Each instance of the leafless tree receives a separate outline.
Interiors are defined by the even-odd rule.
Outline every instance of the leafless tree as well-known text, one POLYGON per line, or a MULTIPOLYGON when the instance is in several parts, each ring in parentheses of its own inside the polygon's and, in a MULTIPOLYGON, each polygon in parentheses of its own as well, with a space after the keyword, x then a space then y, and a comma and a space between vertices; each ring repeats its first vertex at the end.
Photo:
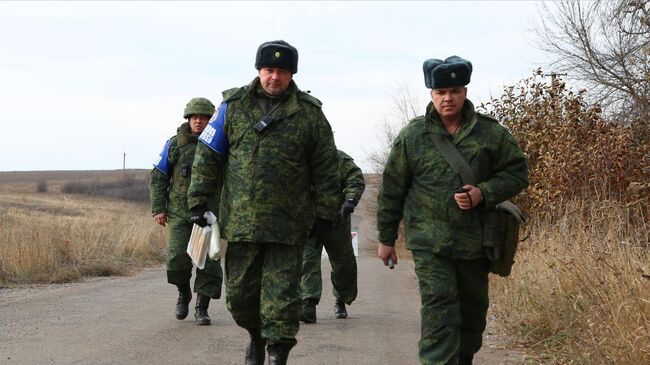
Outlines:
POLYGON ((540 19, 536 27, 541 49, 556 56, 553 66, 560 72, 565 72, 571 78, 585 83, 594 102, 602 105, 605 115, 627 123, 640 123, 643 130, 647 131, 650 106, 650 0, 598 0, 586 2, 571 0, 559 0, 540 6, 540 19))
POLYGON ((412 119, 419 115, 424 114, 421 98, 415 97, 405 84, 398 84, 392 97, 393 102, 392 109, 388 115, 383 120, 378 123, 376 134, 379 144, 367 157, 367 161, 375 173, 382 173, 391 148, 394 140, 401 129, 412 119))

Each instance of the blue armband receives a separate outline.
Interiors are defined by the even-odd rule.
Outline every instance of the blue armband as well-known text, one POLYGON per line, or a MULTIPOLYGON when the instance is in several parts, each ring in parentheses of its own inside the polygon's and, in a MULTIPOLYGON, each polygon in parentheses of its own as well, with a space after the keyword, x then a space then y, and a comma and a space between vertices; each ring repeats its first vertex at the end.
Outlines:
POLYGON ((216 113, 214 114, 209 123, 201 134, 198 139, 209 147, 214 151, 224 156, 228 155, 229 143, 224 129, 226 112, 227 108, 227 104, 224 100, 220 105, 216 113))
POLYGON ((164 148, 156 159, 153 164, 154 167, 166 175, 169 175, 170 165, 168 157, 170 143, 171 139, 168 139, 165 144, 164 148))

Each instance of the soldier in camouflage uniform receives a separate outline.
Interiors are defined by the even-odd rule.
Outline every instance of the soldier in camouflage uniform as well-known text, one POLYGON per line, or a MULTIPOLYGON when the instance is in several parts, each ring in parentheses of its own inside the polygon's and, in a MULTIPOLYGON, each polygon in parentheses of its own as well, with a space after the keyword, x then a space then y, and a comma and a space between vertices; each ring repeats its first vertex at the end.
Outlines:
POLYGON ((351 304, 357 297, 357 267, 352 244, 350 215, 358 203, 365 188, 363 173, 350 156, 339 150, 339 165, 340 183, 342 190, 340 197, 340 219, 334 222, 332 229, 321 236, 312 237, 304 248, 301 284, 302 310, 300 320, 306 323, 315 323, 317 319, 315 306, 319 303, 322 291, 321 258, 323 247, 326 249, 332 269, 331 274, 333 293, 336 298, 335 309, 335 318, 347 318, 346 304, 351 304))
MULTIPOLYGON (((189 119, 177 129, 177 134, 167 141, 152 171, 150 187, 152 210, 156 223, 164 226, 169 222, 169 238, 167 258, 167 274, 168 282, 177 286, 179 294, 175 312, 176 318, 182 320, 188 316, 188 307, 192 297, 190 285, 193 264, 186 251, 193 224, 190 219, 187 197, 187 192, 192 172, 192 167, 198 136, 204 129, 215 110, 214 105, 206 98, 193 98, 187 105, 184 111, 184 118, 189 119)), ((208 312, 210 298, 219 299, 221 294, 222 274, 220 262, 207 259, 203 270, 197 268, 194 289, 197 294, 195 313, 195 322, 200 325, 209 325, 211 321, 208 312)), ((218 206, 218 196, 211 196, 210 205, 214 207, 218 206)))
POLYGON ((236 323, 250 333, 250 342, 246 349, 245 364, 264 364, 266 346, 270 365, 285 364, 299 328, 300 297, 299 292, 303 245, 311 229, 313 234, 327 229, 338 216, 338 156, 330 126, 321 109, 321 103, 315 98, 299 90, 292 78, 297 71, 298 51, 283 40, 264 43, 258 48, 255 65, 260 74, 249 85, 225 91, 217 113, 200 137, 193 166, 193 177, 187 195, 196 222, 203 225, 202 215, 209 207, 205 205, 209 196, 220 189, 219 182, 223 175, 221 202, 218 213, 223 237, 229 241, 225 260, 227 305, 236 323))
POLYGON ((438 59, 427 60, 424 64, 425 84, 431 91, 432 102, 427 106, 426 115, 415 118, 400 131, 393 144, 385 169, 378 201, 379 257, 387 264, 389 259, 397 262, 394 247, 400 221, 404 220, 407 249, 412 250, 421 296, 421 338, 419 344, 419 357, 422 365, 471 364, 474 355, 481 346, 488 305, 488 283, 489 263, 483 247, 483 224, 486 210, 516 195, 528 185, 527 160, 511 134, 493 118, 476 112, 466 95, 472 69, 471 63, 457 56, 452 56, 443 61, 438 59), (463 183, 433 143, 433 133, 450 139, 476 175, 476 186, 463 183))

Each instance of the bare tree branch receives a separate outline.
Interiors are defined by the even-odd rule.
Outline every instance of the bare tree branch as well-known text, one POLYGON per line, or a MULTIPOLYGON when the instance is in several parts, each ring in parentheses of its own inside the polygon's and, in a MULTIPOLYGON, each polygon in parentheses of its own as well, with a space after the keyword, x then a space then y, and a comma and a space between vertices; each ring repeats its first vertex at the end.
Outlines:
POLYGON ((536 28, 541 49, 557 56, 552 65, 559 72, 567 73, 569 77, 586 84, 590 91, 591 102, 601 104, 606 115, 627 123, 648 123, 650 108, 650 0, 598 0, 590 2, 571 0, 561 0, 551 3, 552 9, 544 3, 540 8, 541 16, 536 28))

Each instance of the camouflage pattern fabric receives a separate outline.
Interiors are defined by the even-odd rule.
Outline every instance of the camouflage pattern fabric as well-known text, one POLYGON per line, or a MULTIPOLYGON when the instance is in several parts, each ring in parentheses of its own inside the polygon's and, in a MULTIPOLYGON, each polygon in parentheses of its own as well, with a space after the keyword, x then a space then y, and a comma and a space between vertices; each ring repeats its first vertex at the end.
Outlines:
POLYGON ((357 297, 357 264, 351 242, 351 234, 350 217, 346 221, 335 224, 331 231, 321 236, 317 235, 308 241, 304 247, 301 286, 300 284, 302 304, 306 304, 310 299, 318 303, 321 297, 322 289, 321 258, 323 246, 327 252, 331 266, 331 279, 334 297, 350 305, 357 297))
MULTIPOLYGON (((152 214, 167 212, 169 219, 169 237, 167 257, 167 274, 168 282, 175 285, 187 283, 191 277, 193 264, 186 252, 187 246, 191 232, 192 224, 189 220, 189 210, 187 202, 187 191, 191 177, 191 169, 197 142, 197 136, 192 135, 187 121, 178 128, 177 135, 171 138, 168 157, 172 168, 169 177, 154 167, 151 177, 150 187, 152 214)), ((219 298, 221 294, 221 289, 223 274, 219 263, 207 259, 205 268, 201 270, 197 269, 194 291, 212 298, 219 298)), ((218 206, 219 197, 214 193, 208 200, 210 206, 214 208, 218 206)))
POLYGON ((255 78, 250 85, 224 92, 224 100, 227 104, 223 129, 227 137, 229 149, 225 155, 216 152, 202 142, 198 144, 193 167, 193 177, 187 194, 190 207, 204 203, 210 195, 221 189, 221 204, 218 211, 223 237, 229 241, 226 260, 226 286, 228 305, 233 317, 240 326, 249 329, 261 327, 263 337, 269 342, 294 342, 298 327, 299 294, 298 290, 301 272, 302 249, 314 216, 333 221, 338 215, 338 195, 340 191, 338 175, 338 158, 331 129, 318 100, 306 93, 301 92, 293 81, 280 98, 268 98, 260 88, 259 78, 255 78), (270 110, 275 122, 262 132, 257 131, 252 127, 270 110))
POLYGON ((398 135, 391 150, 383 175, 382 186, 379 193, 377 218, 380 242, 392 246, 397 238, 398 226, 403 217, 407 248, 412 249, 420 286, 422 331, 420 343, 420 361, 424 364, 457 364, 459 353, 470 355, 478 351, 485 326, 485 317, 488 304, 487 289, 489 266, 483 247, 483 228, 486 210, 516 195, 528 185, 527 161, 511 134, 493 118, 475 112, 473 104, 467 99, 464 104, 461 129, 454 137, 446 131, 435 108, 430 102, 425 116, 413 119, 398 135), (432 133, 442 134, 446 138, 451 138, 455 146, 472 168, 483 196, 483 202, 469 211, 460 211, 453 197, 455 189, 464 184, 435 146, 431 137, 432 133))
POLYGON ((482 334, 486 325, 486 316, 489 302, 488 293, 488 282, 489 262, 486 258, 470 260, 458 260, 448 259, 429 251, 413 250, 413 257, 421 295, 421 337, 419 343, 419 357, 422 365, 436 365, 457 364, 459 353, 470 355, 478 352, 482 344, 482 334))
POLYGON ((222 197, 219 214, 223 237, 229 241, 258 242, 273 242, 289 244, 301 244, 307 240, 309 225, 304 223, 313 221, 314 215, 334 222, 338 214, 338 157, 331 129, 317 99, 299 90, 292 80, 279 105, 273 114, 274 124, 260 134, 252 127, 266 112, 259 106, 269 99, 260 92, 258 77, 249 86, 224 92, 224 99, 228 104, 224 127, 230 147, 227 156, 217 153, 203 143, 199 143, 195 157, 192 179, 188 193, 188 200, 190 207, 206 202, 208 197, 218 190, 219 178, 223 172, 224 178, 222 197))
POLYGON ((299 320, 300 300, 298 295, 302 256, 302 246, 263 242, 259 243, 229 242, 225 260, 226 280, 226 296, 227 306, 237 324, 241 327, 250 329, 259 328, 261 323, 262 336, 270 344, 290 342, 295 342, 295 337, 299 328, 299 320))
MULTIPOLYGON (((341 301, 350 304, 357 298, 357 265, 352 246, 351 227, 351 216, 344 220, 340 220, 333 225, 331 232, 313 238, 305 245, 303 257, 303 267, 301 283, 301 296, 303 304, 313 300, 318 303, 321 297, 322 291, 321 258, 323 246, 327 252, 332 267, 331 274, 331 279, 333 287, 333 295, 341 301)), ((342 204, 344 200, 349 198, 358 202, 362 195, 365 188, 365 184, 362 171, 354 162, 352 158, 344 152, 339 150, 339 170, 342 192, 339 202, 342 204)))
MULTIPOLYGON (((168 283, 178 285, 189 282, 192 274, 193 263, 186 251, 193 224, 188 219, 184 218, 171 217, 168 222, 169 230, 169 241, 168 245, 166 266, 168 283)), ((220 260, 216 261, 206 258, 204 269, 196 269, 196 277, 194 283, 194 292, 216 299, 221 298, 221 291, 223 276, 220 260)))
POLYGON ((393 246, 396 238, 399 224, 403 217, 405 227, 407 248, 414 250, 428 250, 449 258, 472 259, 484 257, 483 238, 483 226, 485 210, 516 195, 528 185, 527 164, 525 156, 510 133, 494 119, 475 112, 473 104, 467 99, 463 108, 463 120, 460 132, 453 137, 453 143, 472 168, 483 195, 483 203, 468 212, 459 209, 453 197, 455 188, 463 185, 459 175, 455 173, 431 140, 430 133, 438 133, 450 138, 431 102, 427 108, 427 116, 415 118, 398 135, 391 150, 383 175, 378 202, 377 222, 380 242, 393 246))
POLYGON ((343 193, 338 204, 342 204, 345 199, 352 199, 357 203, 358 203, 365 189, 365 183, 362 170, 355 164, 353 158, 341 150, 338 150, 339 158, 339 169, 340 181, 343 193))

